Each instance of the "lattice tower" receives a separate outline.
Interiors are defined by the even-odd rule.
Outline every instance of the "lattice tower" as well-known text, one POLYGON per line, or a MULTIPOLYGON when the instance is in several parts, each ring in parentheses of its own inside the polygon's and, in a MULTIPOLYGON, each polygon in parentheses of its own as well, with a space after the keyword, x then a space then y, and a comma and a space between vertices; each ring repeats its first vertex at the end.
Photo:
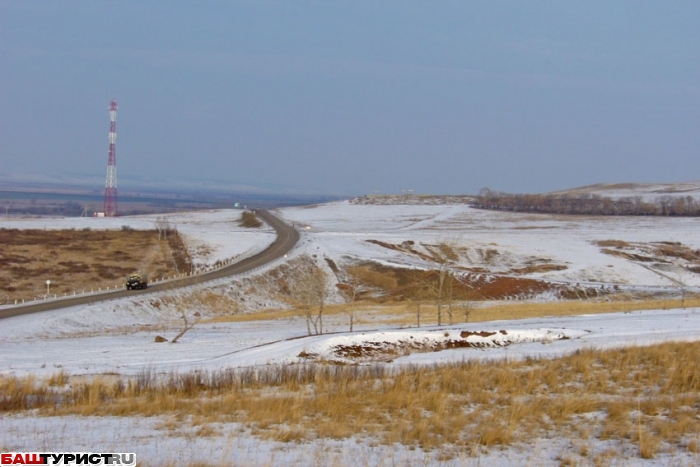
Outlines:
POLYGON ((109 106, 110 122, 108 161, 104 200, 104 213, 105 217, 113 217, 117 216, 117 184, 116 161, 116 152, 115 148, 116 140, 116 127, 117 103, 114 99, 109 106))

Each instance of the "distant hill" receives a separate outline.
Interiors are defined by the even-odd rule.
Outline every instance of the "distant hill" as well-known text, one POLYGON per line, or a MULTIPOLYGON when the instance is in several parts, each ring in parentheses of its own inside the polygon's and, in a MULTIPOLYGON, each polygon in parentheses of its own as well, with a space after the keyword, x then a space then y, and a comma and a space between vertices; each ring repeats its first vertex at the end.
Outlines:
POLYGON ((594 195, 616 199, 620 198, 641 196, 645 201, 651 201, 661 197, 669 196, 673 197, 688 196, 692 196, 693 198, 700 199, 700 181, 691 181, 689 182, 663 183, 616 183, 610 184, 602 183, 546 193, 553 195, 594 195))

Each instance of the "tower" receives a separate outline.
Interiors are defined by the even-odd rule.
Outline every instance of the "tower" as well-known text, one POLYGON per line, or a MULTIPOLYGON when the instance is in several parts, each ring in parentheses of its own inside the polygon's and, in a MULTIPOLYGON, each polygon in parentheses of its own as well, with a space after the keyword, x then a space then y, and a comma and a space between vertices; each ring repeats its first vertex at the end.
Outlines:
POLYGON ((104 217, 113 217, 117 216, 117 186, 116 163, 116 153, 115 149, 116 137, 116 116, 118 107, 117 103, 114 99, 109 106, 110 122, 108 161, 104 200, 104 217))

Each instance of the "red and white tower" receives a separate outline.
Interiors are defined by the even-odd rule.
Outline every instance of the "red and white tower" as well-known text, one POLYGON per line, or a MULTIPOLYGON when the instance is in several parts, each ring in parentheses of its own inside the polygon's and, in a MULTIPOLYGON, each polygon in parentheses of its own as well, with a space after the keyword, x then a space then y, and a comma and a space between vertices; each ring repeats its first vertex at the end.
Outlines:
POLYGON ((109 147, 107 173, 105 186, 104 205, 104 217, 113 217, 117 216, 117 185, 116 162, 116 153, 115 149, 116 137, 116 127, 117 103, 114 99, 110 105, 109 110, 110 118, 109 147))

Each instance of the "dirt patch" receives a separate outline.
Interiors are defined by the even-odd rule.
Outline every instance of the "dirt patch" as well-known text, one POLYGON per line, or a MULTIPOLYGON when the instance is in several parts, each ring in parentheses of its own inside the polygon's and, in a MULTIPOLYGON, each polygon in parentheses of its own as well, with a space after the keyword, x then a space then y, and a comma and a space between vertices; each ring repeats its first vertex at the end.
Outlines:
MULTIPOLYGON (((443 350, 463 348, 495 348, 508 346, 523 341, 515 336, 509 336, 508 332, 504 330, 498 331, 461 331, 458 336, 453 336, 454 333, 447 331, 437 339, 424 336, 412 336, 398 341, 372 340, 350 344, 339 344, 330 348, 330 354, 334 358, 359 361, 366 360, 372 361, 381 360, 388 360, 413 353, 439 352, 443 350)), ((535 341, 549 342, 570 338, 563 333, 549 333, 545 336, 535 338, 535 341)), ((318 354, 311 352, 303 351, 297 357, 314 360, 320 358, 318 354)))
POLYGON ((423 344, 413 341, 389 342, 367 342, 360 345, 340 345, 333 347, 332 353, 335 357, 354 360, 363 359, 367 359, 374 360, 384 358, 393 358, 414 353, 438 352, 444 350, 462 348, 472 348, 503 347, 512 344, 512 341, 495 341, 497 342, 470 341, 463 339, 451 339, 438 342, 431 342, 428 344, 423 344))
MULTIPOLYGON (((466 338, 471 336, 488 337, 495 335, 496 335, 496 332, 480 331, 481 332, 469 331, 463 331, 459 334, 461 338, 466 338)), ((503 335, 507 335, 507 332, 504 330, 500 330, 502 331, 498 331, 503 335)))
POLYGON ((567 266, 548 263, 540 264, 528 266, 522 268, 512 269, 509 272, 513 274, 523 274, 542 273, 555 271, 559 271, 568 269, 567 266))
POLYGON ((654 262, 658 260, 651 256, 647 256, 618 250, 602 249, 601 251, 606 254, 616 257, 633 261, 646 262, 654 262))
POLYGON ((327 264, 333 273, 337 275, 340 271, 336 263, 330 258, 324 258, 327 264))
MULTIPOLYGON (((506 275, 484 273, 473 270, 453 270, 443 283, 443 301, 523 299, 534 298, 546 293, 563 299, 593 297, 599 297, 608 293, 602 288, 577 284, 554 283, 543 280, 506 275)), ((352 266, 347 268, 348 273, 360 283, 362 292, 360 298, 364 300, 371 299, 379 302, 411 300, 434 301, 440 280, 440 270, 420 270, 392 267, 365 261, 361 266, 352 266)), ((535 270, 539 267, 543 270, 559 270, 565 266, 543 264, 532 266, 535 270)), ((338 285, 342 291, 347 285, 338 285)))
POLYGON ((381 241, 377 240, 369 239, 365 242, 370 243, 395 251, 410 254, 412 255, 428 261, 433 261, 436 259, 434 257, 417 251, 414 247, 415 243, 412 241, 406 241, 399 245, 396 245, 381 241))
POLYGON ((562 287, 548 282, 534 279, 495 275, 467 273, 460 278, 460 282, 468 290, 474 291, 481 299, 490 300, 495 300, 511 298, 531 298, 546 292, 555 291, 562 287))

